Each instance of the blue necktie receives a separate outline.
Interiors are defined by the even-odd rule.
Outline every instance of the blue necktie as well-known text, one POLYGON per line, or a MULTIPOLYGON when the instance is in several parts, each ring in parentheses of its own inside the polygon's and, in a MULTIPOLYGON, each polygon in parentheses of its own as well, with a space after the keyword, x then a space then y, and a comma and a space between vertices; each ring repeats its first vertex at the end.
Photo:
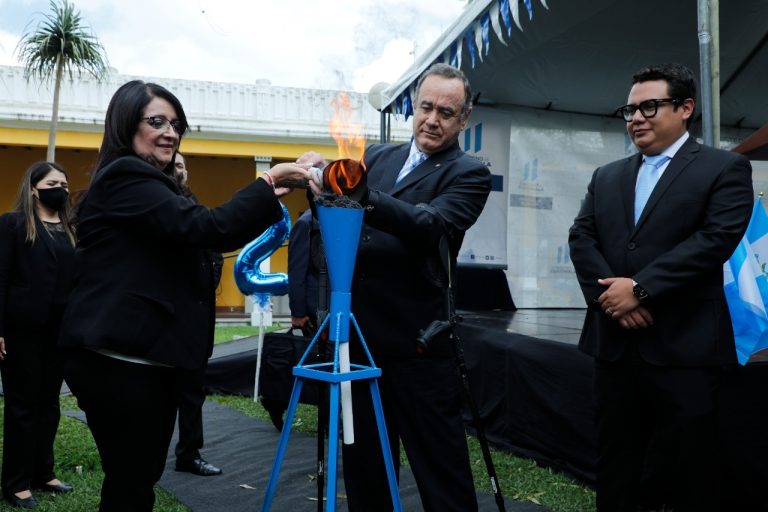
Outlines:
POLYGON ((406 176, 415 168, 419 165, 425 160, 426 160, 427 156, 421 152, 418 151, 410 155, 410 156, 403 167, 400 171, 398 175, 395 183, 399 183, 406 176))
POLYGON ((663 155, 646 156, 642 165, 639 171, 636 185, 634 209, 634 219, 636 224, 660 176, 659 169, 670 157, 663 155))

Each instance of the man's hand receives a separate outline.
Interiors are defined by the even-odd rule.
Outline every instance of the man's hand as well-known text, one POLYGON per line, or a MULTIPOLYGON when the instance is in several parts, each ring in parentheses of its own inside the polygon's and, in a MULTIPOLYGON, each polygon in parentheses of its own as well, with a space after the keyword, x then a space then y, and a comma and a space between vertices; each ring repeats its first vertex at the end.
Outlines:
POLYGON ((291 324, 293 328, 303 329, 308 326, 309 328, 313 327, 310 319, 307 315, 303 317, 291 317, 291 324))
POLYGON ((301 166, 313 167, 317 167, 322 168, 326 166, 326 162, 322 156, 318 152, 310 151, 303 154, 298 158, 297 157, 296 163, 301 166))
POLYGON ((598 284, 609 287, 597 298, 605 314, 613 318, 617 319, 634 310, 640 305, 640 301, 634 296, 632 279, 624 277, 610 277, 612 278, 598 279, 598 284))
POLYGON ((311 320, 307 315, 303 317, 291 317, 291 321, 292 329, 299 329, 304 336, 311 336, 315 328, 315 327, 311 320))
POLYGON ((0 337, 0 361, 5 360, 6 350, 4 337, 0 337))
POLYGON ((618 321, 622 328, 630 330, 647 328, 653 325, 653 319, 649 310, 642 306, 638 306, 636 309, 619 318, 618 321))

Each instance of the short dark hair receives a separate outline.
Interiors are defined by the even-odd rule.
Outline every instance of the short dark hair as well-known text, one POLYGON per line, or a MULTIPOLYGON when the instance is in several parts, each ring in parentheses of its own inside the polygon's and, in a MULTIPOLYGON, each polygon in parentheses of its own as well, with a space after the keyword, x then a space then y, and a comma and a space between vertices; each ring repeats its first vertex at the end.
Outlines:
POLYGON ((424 80, 429 76, 435 75, 451 79, 458 79, 462 81, 465 94, 465 99, 461 111, 460 116, 462 120, 466 118, 472 107, 472 93, 470 84, 465 74, 459 69, 447 64, 437 63, 428 68, 421 76, 417 82, 416 91, 416 97, 418 100, 419 91, 424 80))
MULTIPOLYGON (((694 113, 697 89, 695 76, 692 70, 683 64, 675 63, 667 63, 665 64, 648 66, 641 69, 633 75, 633 84, 649 81, 660 80, 666 81, 668 85, 667 93, 672 98, 684 100, 691 98, 694 102, 694 113)), ((687 121, 687 126, 689 126, 693 118, 693 113, 687 121)), ((673 107, 677 110, 677 104, 673 107)))
MULTIPOLYGON (((157 84, 138 80, 133 80, 122 85, 114 94, 107 109, 105 120, 104 136, 99 152, 94 176, 104 167, 113 161, 124 156, 135 155, 133 148, 133 140, 146 107, 154 97, 158 97, 168 101, 175 110, 180 126, 179 141, 189 126, 181 103, 172 93, 165 88, 157 84)), ((174 158, 164 170, 171 176, 174 168, 174 158)))

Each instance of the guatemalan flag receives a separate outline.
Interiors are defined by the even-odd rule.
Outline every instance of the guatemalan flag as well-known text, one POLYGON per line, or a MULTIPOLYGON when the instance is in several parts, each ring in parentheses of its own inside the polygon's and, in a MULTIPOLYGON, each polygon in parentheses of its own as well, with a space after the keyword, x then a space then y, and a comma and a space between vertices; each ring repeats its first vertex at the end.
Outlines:
POLYGON ((768 347, 768 216, 759 198, 755 204, 749 225, 743 238, 732 256, 724 265, 724 288, 732 320, 738 361, 744 366, 752 354, 768 347))

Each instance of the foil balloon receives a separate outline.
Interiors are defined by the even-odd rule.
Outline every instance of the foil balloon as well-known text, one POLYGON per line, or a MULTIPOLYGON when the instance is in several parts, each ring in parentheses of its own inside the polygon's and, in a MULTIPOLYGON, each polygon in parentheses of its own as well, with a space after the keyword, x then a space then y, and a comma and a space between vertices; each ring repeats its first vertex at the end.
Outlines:
POLYGON ((266 273, 261 271, 260 267, 261 263, 274 253, 288 237, 291 227, 290 215, 286 207, 281 204, 283 215, 282 219, 268 228, 257 238, 245 246, 237 257, 234 266, 234 274, 236 285, 243 294, 254 297, 255 302, 260 304, 268 302, 269 295, 285 295, 288 291, 288 276, 284 273, 266 273))

